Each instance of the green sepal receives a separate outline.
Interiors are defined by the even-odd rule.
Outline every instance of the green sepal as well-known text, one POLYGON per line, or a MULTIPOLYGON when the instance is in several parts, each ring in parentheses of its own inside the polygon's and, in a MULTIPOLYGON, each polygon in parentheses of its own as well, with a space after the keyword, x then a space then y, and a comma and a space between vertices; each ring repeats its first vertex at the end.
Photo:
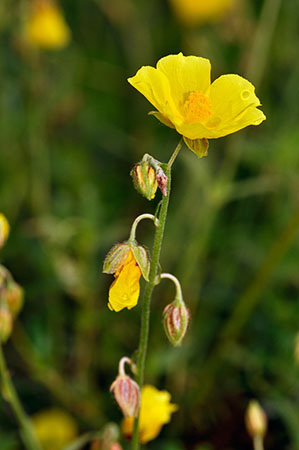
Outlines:
POLYGON ((183 137, 184 141, 187 146, 193 153, 200 158, 207 156, 208 152, 209 145, 209 141, 205 138, 192 140, 185 137, 183 137))
POLYGON ((135 259, 142 273, 143 277, 146 281, 149 281, 149 277, 150 265, 149 255, 147 251, 144 247, 137 245, 134 244, 130 246, 133 253, 135 259))
POLYGON ((113 274, 122 266, 126 259, 131 248, 130 244, 126 242, 125 243, 117 244, 114 246, 112 248, 108 253, 104 261, 103 266, 103 273, 112 274, 113 274))

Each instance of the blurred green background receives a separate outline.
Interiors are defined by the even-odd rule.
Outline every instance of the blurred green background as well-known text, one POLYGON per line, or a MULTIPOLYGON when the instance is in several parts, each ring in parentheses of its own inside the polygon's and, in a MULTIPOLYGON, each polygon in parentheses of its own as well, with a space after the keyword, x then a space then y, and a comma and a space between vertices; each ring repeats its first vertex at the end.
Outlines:
MULTIPOLYGON (((169 391, 180 408, 170 423, 148 447, 157 450, 248 450, 253 447, 244 425, 244 413, 250 398, 258 398, 267 414, 270 423, 264 447, 270 450, 299 450, 298 368, 294 355, 295 336, 299 330, 298 276, 299 222, 299 117, 298 0, 236 0, 234 8, 215 22, 190 27, 181 23, 165 0, 62 0, 61 6, 72 33, 71 43, 63 50, 49 51, 30 48, 22 43, 22 23, 27 0, 0 0, 0 84, 0 209, 10 220, 11 234, 0 259, 26 291, 25 307, 4 350, 15 384, 29 415, 56 405, 67 411, 76 419, 80 432, 99 429, 108 421, 120 422, 121 414, 109 392, 120 357, 134 354, 139 336, 140 304, 131 311, 110 312, 106 306, 108 289, 113 277, 101 274, 102 260, 113 244, 127 239, 130 225, 138 214, 155 211, 160 194, 150 203, 133 189, 129 173, 131 168, 147 152, 163 162, 168 159, 179 139, 177 134, 146 114, 153 107, 125 81, 143 65, 154 65, 161 56, 180 52, 207 57, 212 61, 212 79, 224 73, 239 73, 254 83, 268 120, 260 126, 244 130, 233 136, 210 142, 209 156, 200 160, 186 148, 181 152, 173 169, 173 188, 162 256, 162 270, 174 273, 181 280, 185 299, 191 310, 192 318, 188 334, 181 348, 171 348, 164 334, 161 317, 164 306, 172 300, 174 293, 172 284, 164 280, 154 293, 146 382, 169 391)), ((21 449, 16 423, 9 406, 0 400, 0 450, 21 449)), ((144 222, 139 228, 137 240, 151 248, 153 224, 144 222)))

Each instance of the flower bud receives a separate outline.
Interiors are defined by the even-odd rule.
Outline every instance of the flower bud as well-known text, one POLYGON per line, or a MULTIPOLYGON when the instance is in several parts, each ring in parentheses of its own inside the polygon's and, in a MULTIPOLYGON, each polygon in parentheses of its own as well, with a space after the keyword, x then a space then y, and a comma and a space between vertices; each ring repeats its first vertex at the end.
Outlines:
POLYGON ((123 265, 125 262, 129 254, 130 250, 130 244, 126 243, 117 244, 114 246, 112 248, 107 255, 104 261, 103 268, 103 273, 112 274, 116 273, 123 265))
POLYGON ((190 317, 190 312, 182 300, 178 303, 175 301, 170 304, 166 306, 163 312, 163 317, 164 329, 167 336, 169 340, 172 345, 176 346, 180 345, 186 333, 190 317))
POLYGON ((12 332, 13 324, 13 317, 11 312, 5 307, 1 307, 0 310, 0 341, 5 343, 10 336, 12 332))
POLYGON ((245 422, 248 433, 253 437, 258 435, 262 437, 265 435, 267 428, 267 419, 266 415, 264 411, 260 405, 256 400, 252 400, 249 404, 245 416, 245 422))
POLYGON ((142 161, 137 163, 131 171, 130 174, 132 177, 135 188, 140 193, 149 200, 152 200, 155 196, 156 190, 157 192, 158 183, 156 179, 156 173, 153 167, 149 163, 148 161, 142 161))
POLYGON ((140 391, 139 387, 136 382, 132 380, 129 376, 125 375, 119 375, 112 384, 110 388, 114 395, 115 399, 122 411, 125 417, 137 417, 140 405, 140 391))
POLYGON ((1 213, 0 214, 0 248, 2 248, 8 237, 10 228, 9 224, 5 216, 1 213))
POLYGON ((10 281, 5 291, 5 298, 9 309, 13 315, 15 317, 20 311, 23 305, 24 297, 24 292, 21 286, 15 282, 14 281, 10 281))

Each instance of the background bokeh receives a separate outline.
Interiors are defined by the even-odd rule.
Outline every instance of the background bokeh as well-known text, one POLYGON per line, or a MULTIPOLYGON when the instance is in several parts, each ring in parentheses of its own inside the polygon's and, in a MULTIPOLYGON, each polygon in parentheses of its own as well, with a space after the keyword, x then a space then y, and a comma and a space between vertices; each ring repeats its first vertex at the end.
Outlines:
MULTIPOLYGON (((180 408, 158 438, 147 446, 155 450, 246 450, 253 447, 244 427, 244 413, 250 398, 257 398, 267 413, 269 426, 264 448, 271 450, 299 450, 298 368, 294 354, 295 337, 299 329, 298 278, 299 222, 299 117, 298 0, 236 0, 233 7, 219 16, 190 24, 182 22, 166 0, 62 0, 61 6, 72 35, 69 45, 59 50, 37 49, 25 42, 23 28, 24 16, 29 0, 0 0, 0 209, 8 218, 12 228, 9 241, 1 252, 1 259, 26 291, 25 307, 14 328, 13 336, 4 349, 15 384, 29 415, 54 406, 69 412, 76 421, 80 432, 99 429, 108 421, 120 422, 121 415, 108 390, 116 374, 118 360, 124 355, 132 355, 136 349, 139 331, 140 305, 130 311, 110 312, 107 307, 107 291, 113 277, 100 274, 103 258, 112 245, 127 238, 130 225, 138 214, 155 211, 159 196, 150 203, 134 190, 129 174, 131 168, 146 152, 163 161, 168 159, 179 138, 177 134, 146 114, 153 107, 125 81, 143 65, 153 65, 162 56, 180 51, 211 59, 213 80, 223 73, 239 73, 255 84, 268 121, 232 136, 210 142, 209 156, 200 160, 184 148, 173 170, 173 188, 162 256, 162 269, 173 273, 181 280, 185 299, 193 314, 190 329, 182 347, 170 348, 161 324, 162 309, 173 297, 173 286, 165 280, 156 288, 152 308, 151 334, 145 381, 170 392, 180 408)), ((0 405, 0 450, 22 449, 13 413, 2 399, 0 405)), ((138 229, 138 241, 150 247, 153 235, 153 224, 144 222, 138 229)))

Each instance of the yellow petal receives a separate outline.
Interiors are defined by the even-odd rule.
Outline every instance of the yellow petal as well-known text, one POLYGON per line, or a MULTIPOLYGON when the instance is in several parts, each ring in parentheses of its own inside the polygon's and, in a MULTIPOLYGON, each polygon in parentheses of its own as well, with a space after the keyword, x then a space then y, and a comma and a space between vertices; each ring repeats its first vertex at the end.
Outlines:
POLYGON ((108 306, 110 310, 119 311, 125 308, 131 309, 137 304, 139 296, 140 289, 139 282, 141 275, 141 270, 134 259, 127 264, 119 271, 118 275, 112 284, 109 290, 109 301, 108 306))
POLYGON ((164 116, 169 118, 170 122, 172 115, 177 116, 178 115, 172 99, 169 83, 166 76, 161 72, 150 66, 144 66, 140 69, 139 69, 135 76, 128 79, 129 83, 146 97, 149 102, 164 116))
POLYGON ((163 73, 167 77, 171 89, 171 93, 176 106, 180 110, 182 107, 187 95, 191 92, 206 91, 210 84, 211 65, 209 60, 205 58, 194 56, 185 56, 181 53, 174 55, 169 55, 159 60, 157 66, 158 71, 163 73))
POLYGON ((152 111, 148 113, 148 114, 153 116, 157 118, 161 123, 171 128, 175 128, 174 126, 167 117, 166 117, 159 112, 157 111, 152 111))
POLYGON ((204 124, 208 131, 206 138, 219 137, 224 136, 244 128, 249 125, 259 125, 265 118, 264 114, 256 108, 261 105, 259 100, 255 94, 255 88, 249 81, 237 75, 223 75, 214 81, 210 87, 209 92, 209 97, 212 107, 212 115, 206 120, 204 124))

